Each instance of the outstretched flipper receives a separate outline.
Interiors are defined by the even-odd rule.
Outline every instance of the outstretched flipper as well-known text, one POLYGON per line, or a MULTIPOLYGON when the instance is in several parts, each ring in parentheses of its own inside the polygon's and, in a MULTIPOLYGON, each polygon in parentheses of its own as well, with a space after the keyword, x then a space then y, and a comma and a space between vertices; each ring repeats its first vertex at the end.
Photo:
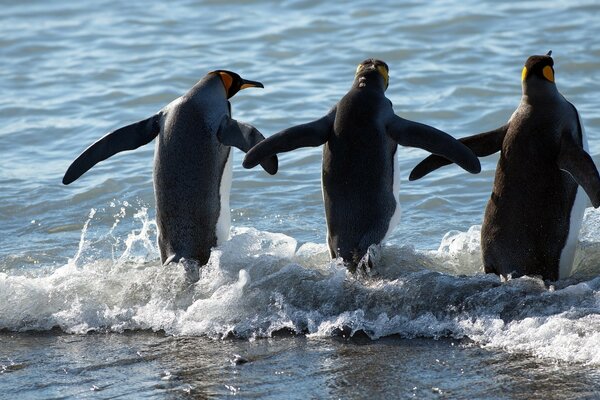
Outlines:
POLYGON ((482 170, 479 161, 473 152, 463 144, 458 141, 451 136, 433 127, 404 119, 394 115, 391 122, 387 126, 387 134, 400 145, 420 148, 444 157, 456 163, 464 169, 472 173, 478 173, 482 170))
POLYGON ((151 142, 160 132, 160 124, 161 114, 159 113, 149 118, 121 128, 109 133, 91 145, 73 161, 66 172, 61 183, 68 185, 77 179, 96 164, 104 160, 121 151, 132 150, 151 142))
POLYGON ((325 116, 312 122, 295 126, 284 130, 269 137, 251 149, 246 155, 242 165, 249 169, 254 167, 262 160, 278 153, 287 152, 302 147, 315 147, 323 144, 328 140, 333 128, 336 109, 334 108, 325 116))
POLYGON ((580 146, 575 142, 570 134, 566 133, 562 135, 558 160, 558 165, 560 169, 570 174, 573 178, 585 191, 594 207, 597 208, 600 206, 600 176, 596 167, 590 155, 580 146))
MULTIPOLYGON (((507 124, 494 130, 459 139, 458 140, 469 148, 479 157, 484 157, 495 153, 501 150, 502 144, 509 125, 507 124)), ((418 164, 412 171, 409 177, 410 182, 416 180, 439 168, 452 163, 449 159, 439 155, 430 155, 418 164)))
MULTIPOLYGON (((220 125, 217 137, 222 144, 235 147, 246 153, 256 145, 265 139, 263 135, 254 127, 250 125, 236 120, 229 117, 225 117, 220 125)), ((272 155, 272 156, 262 159, 260 163, 265 171, 272 175, 276 174, 278 167, 278 160, 276 155, 272 155)))

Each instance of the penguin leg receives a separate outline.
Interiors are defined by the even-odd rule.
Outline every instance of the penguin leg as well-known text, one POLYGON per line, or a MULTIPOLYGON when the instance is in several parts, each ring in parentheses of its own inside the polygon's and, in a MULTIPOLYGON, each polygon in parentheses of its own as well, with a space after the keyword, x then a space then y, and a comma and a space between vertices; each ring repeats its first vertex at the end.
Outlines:
POLYGON ((330 255, 330 258, 333 259, 337 258, 337 252, 332 243, 332 239, 328 232, 327 237, 327 244, 330 255))
MULTIPOLYGON (((222 144, 235 147, 246 153, 253 147, 265 139, 263 135, 256 128, 249 124, 237 121, 229 117, 224 117, 217 133, 217 137, 222 144)), ((278 167, 278 160, 276 155, 272 155, 261 159, 260 163, 265 171, 272 175, 276 174, 278 167)))
POLYGON ((472 173, 480 173, 481 167, 478 159, 469 148, 446 133, 427 125, 403 119, 395 115, 393 115, 387 124, 386 129, 388 135, 400 145, 405 146, 421 148, 435 154, 440 155, 454 162, 466 170, 472 173))
POLYGON ((162 116, 162 111, 149 118, 126 126, 109 133, 94 143, 90 146, 74 160, 67 170, 63 178, 62 183, 68 185, 77 179, 96 164, 110 157, 118 152, 135 149, 152 141, 160 132, 161 127, 160 123, 162 116))
POLYGON ((254 167, 263 160, 276 154, 291 151, 303 147, 315 147, 324 144, 328 139, 333 129, 333 125, 335 120, 336 109, 335 107, 325 116, 312 122, 291 127, 277 133, 271 136, 258 144, 248 151, 242 164, 245 168, 249 169, 254 167))
POLYGON ((382 255, 381 250, 381 244, 371 244, 367 249, 365 253, 359 261, 357 270, 364 272, 369 275, 373 272, 380 263, 382 255))
POLYGON ((557 162, 560 169, 570 174, 575 181, 583 188, 590 199, 594 207, 597 208, 600 206, 600 176, 596 167, 590 155, 580 146, 574 141, 571 133, 563 133, 561 140, 559 153, 557 162))
POLYGON ((385 231, 378 227, 374 228, 364 233, 358 244, 357 248, 354 251, 354 259, 358 267, 358 269, 368 274, 379 265, 382 257, 381 250, 381 243, 385 236, 385 231))
MULTIPOLYGON (((459 139, 459 141, 468 147, 479 157, 484 157, 495 153, 501 150, 502 144, 509 125, 507 124, 494 130, 459 139)), ((449 159, 438 155, 430 155, 418 164, 410 173, 409 180, 413 181, 421 178, 433 171, 439 168, 452 163, 449 159)))

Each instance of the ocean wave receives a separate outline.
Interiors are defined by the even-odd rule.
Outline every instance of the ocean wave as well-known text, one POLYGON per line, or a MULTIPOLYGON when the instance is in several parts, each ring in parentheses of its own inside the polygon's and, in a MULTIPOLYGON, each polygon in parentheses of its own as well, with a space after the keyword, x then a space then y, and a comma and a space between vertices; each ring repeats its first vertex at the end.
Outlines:
POLYGON ((448 232, 437 250, 420 250, 410 246, 384 245, 380 265, 368 274, 351 275, 340 260, 329 260, 326 244, 299 243, 292 237, 245 227, 232 228, 230 241, 213 250, 209 263, 198 270, 188 261, 168 266, 160 265, 156 243, 156 225, 142 206, 130 219, 135 228, 123 233, 119 223, 127 217, 123 209, 92 210, 82 232, 78 249, 65 265, 45 267, 18 273, 10 269, 0 273, 0 329, 14 331, 49 330, 57 327, 67 333, 82 334, 92 331, 118 332, 144 330, 161 331, 168 335, 205 336, 216 339, 231 337, 250 339, 270 337, 277 332, 288 331, 313 337, 365 335, 373 339, 394 335, 409 338, 468 338, 480 346, 572 362, 600 365, 600 287, 599 266, 592 261, 600 250, 597 229, 600 223, 600 212, 587 210, 577 256, 579 264, 575 277, 552 283, 533 277, 503 280, 496 276, 483 274, 480 258, 479 227, 475 226, 464 232, 448 232), (94 225, 95 220, 114 220, 112 225, 94 225))

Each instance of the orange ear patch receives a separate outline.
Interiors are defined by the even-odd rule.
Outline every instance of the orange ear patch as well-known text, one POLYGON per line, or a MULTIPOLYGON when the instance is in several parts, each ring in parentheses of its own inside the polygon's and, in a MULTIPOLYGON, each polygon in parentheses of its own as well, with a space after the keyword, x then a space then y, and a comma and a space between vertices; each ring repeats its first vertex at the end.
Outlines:
POLYGON ((551 82, 554 82, 554 73, 551 67, 549 66, 545 66, 542 71, 545 78, 551 82))
POLYGON ((219 72, 219 74, 223 82, 226 92, 229 92, 229 90, 231 87, 233 82, 233 78, 228 74, 224 72, 219 72))

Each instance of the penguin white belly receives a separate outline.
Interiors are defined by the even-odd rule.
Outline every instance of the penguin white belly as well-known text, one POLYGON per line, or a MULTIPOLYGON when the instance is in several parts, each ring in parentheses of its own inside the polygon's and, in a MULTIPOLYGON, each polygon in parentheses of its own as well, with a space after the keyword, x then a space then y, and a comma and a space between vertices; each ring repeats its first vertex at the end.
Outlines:
POLYGON ((395 202, 396 202, 396 207, 394 213, 390 219, 387 231, 382 241, 383 242, 387 240, 400 221, 401 213, 401 209, 399 201, 400 181, 400 173, 397 158, 398 151, 396 151, 393 157, 393 189, 392 189, 395 202))
POLYGON ((220 213, 217 222, 216 231, 217 241, 217 245, 220 245, 229 239, 230 228, 231 224, 231 217, 229 201, 232 182, 232 158, 233 158, 231 150, 230 150, 224 167, 219 189, 220 199, 220 213))
MULTIPOLYGON (((573 263, 580 230, 585 210, 589 203, 587 195, 581 186, 578 186, 576 197, 570 215, 570 224, 568 236, 564 247, 561 253, 559 265, 559 279, 563 279, 569 277, 573 271, 573 263)), ((582 142, 584 150, 588 152, 589 150, 586 132, 578 112, 577 112, 582 133, 582 142)))
MULTIPOLYGON (((327 217, 326 219, 326 230, 327 234, 326 236, 326 240, 330 255, 331 258, 334 258, 335 256, 331 249, 331 240, 329 232, 330 232, 328 223, 327 222, 327 217)), ((321 192, 323 201, 325 204, 325 194, 323 182, 323 178, 321 178, 321 192)))

